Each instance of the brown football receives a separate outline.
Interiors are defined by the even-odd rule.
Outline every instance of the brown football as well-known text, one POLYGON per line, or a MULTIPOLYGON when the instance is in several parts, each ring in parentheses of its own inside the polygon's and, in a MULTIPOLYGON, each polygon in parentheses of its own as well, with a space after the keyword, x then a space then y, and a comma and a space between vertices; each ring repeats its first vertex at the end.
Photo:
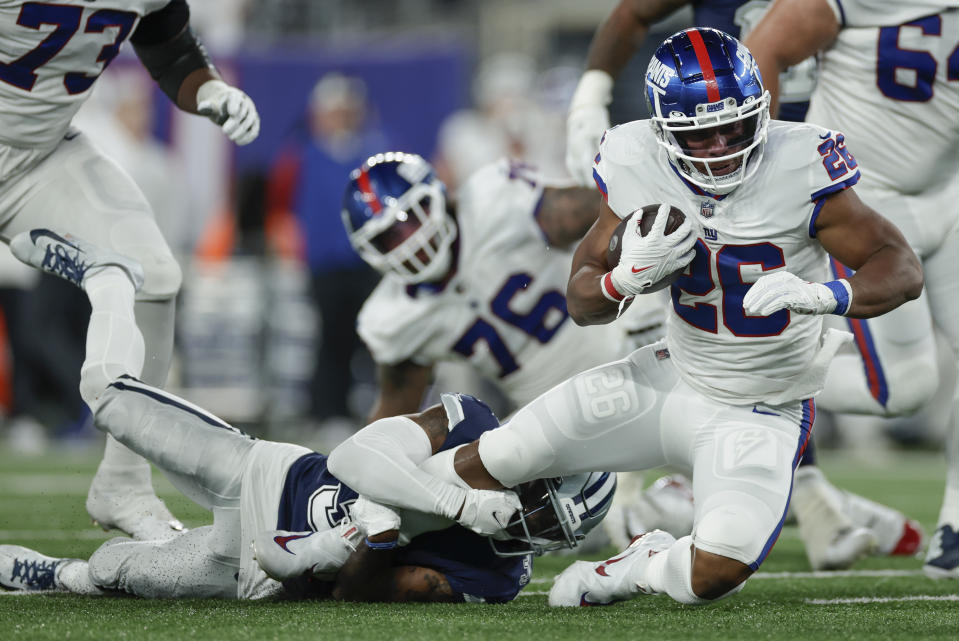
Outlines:
MULTIPOLYGON (((607 268, 611 269, 619 264, 622 247, 622 237, 627 225, 632 216, 637 214, 641 216, 639 230, 642 236, 646 236, 654 224, 660 204, 651 204, 631 213, 622 219, 613 232, 610 238, 607 251, 607 268)), ((664 231, 665 235, 671 235, 685 220, 685 214, 676 207, 671 207, 664 231)), ((683 270, 679 270, 647 288, 644 292, 653 292, 668 286, 677 279, 683 270)))

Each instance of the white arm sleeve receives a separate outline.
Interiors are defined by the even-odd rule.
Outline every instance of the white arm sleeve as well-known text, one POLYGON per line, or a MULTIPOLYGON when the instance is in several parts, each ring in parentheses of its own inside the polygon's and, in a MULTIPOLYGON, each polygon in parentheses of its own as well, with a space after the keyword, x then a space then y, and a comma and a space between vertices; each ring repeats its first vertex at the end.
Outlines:
POLYGON ((429 439, 423 429, 411 419, 404 417, 389 417, 370 424, 339 445, 328 457, 328 470, 341 481, 359 493, 379 503, 395 507, 422 511, 440 515, 455 520, 467 497, 467 490, 442 480, 417 467, 432 455, 429 439))

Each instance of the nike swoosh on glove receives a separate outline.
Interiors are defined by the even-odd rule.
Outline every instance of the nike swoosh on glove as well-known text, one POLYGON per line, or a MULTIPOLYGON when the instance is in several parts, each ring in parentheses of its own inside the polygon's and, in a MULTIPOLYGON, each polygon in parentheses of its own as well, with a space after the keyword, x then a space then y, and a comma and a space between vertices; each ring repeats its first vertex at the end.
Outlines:
POLYGON ((483 536, 490 536, 495 539, 505 540, 511 537, 504 531, 511 518, 522 506, 518 496, 511 490, 486 490, 472 489, 467 491, 467 495, 457 522, 464 527, 483 536))
POLYGON ((629 296, 640 294, 646 288, 678 270, 685 268, 694 259, 698 227, 694 225, 691 217, 687 216, 683 222, 673 233, 668 235, 664 233, 671 207, 669 204, 663 204, 658 208, 656 217, 651 228, 645 237, 640 234, 641 215, 633 215, 627 222, 627 226, 622 237, 622 250, 619 263, 610 273, 612 284, 620 295, 629 296))
POLYGON ((257 138, 260 128, 260 119, 253 100, 242 91, 219 80, 209 80, 199 88, 196 96, 198 113, 207 117, 219 126, 228 138, 240 146, 248 144, 257 138))
POLYGON ((843 279, 826 283, 807 282, 787 271, 782 271, 760 277, 743 297, 743 308, 749 316, 768 316, 782 309, 787 309, 801 314, 816 315, 833 313, 843 314, 848 310, 852 297, 851 286, 843 279))

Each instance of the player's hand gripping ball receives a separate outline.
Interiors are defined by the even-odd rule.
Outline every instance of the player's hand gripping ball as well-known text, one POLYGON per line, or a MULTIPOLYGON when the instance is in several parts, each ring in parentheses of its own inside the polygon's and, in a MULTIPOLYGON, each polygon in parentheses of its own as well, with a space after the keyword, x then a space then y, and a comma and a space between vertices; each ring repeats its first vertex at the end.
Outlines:
MULTIPOLYGON (((619 265, 622 249, 623 235, 630 226, 630 222, 633 216, 640 215, 638 231, 643 238, 647 237, 656 220, 661 204, 651 204, 633 212, 623 218, 613 232, 609 242, 606 258, 607 262, 607 268, 611 270, 619 265)), ((663 236, 670 236, 682 226, 686 218, 683 212, 672 205, 663 232, 663 236)), ((680 268, 675 270, 643 289, 643 293, 654 292, 669 286, 685 271, 685 264, 680 268)))

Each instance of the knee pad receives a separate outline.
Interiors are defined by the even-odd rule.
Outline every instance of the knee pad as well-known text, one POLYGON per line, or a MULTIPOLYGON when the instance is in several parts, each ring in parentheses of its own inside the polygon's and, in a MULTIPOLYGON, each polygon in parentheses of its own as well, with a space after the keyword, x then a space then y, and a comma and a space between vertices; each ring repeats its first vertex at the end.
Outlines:
POLYGON ((527 410, 521 410, 508 422, 499 428, 488 431, 481 435, 479 445, 479 455, 488 472, 506 487, 513 487, 519 483, 540 478, 540 472, 552 464, 555 458, 552 448, 545 438, 534 415, 527 410))
POLYGON ((891 364, 887 371, 887 382, 889 390, 889 394, 885 409, 884 415, 888 417, 907 416, 913 414, 921 409, 930 402, 937 390, 939 383, 939 374, 937 364, 931 354, 922 357, 902 360, 891 364))
POLYGON ((137 300, 165 300, 174 298, 179 291, 182 283, 182 270, 168 249, 164 246, 161 251, 152 249, 139 259, 144 269, 144 283, 137 295, 137 300))
POLYGON ((767 541, 773 537, 778 520, 764 503, 742 492, 728 492, 727 495, 734 495, 734 501, 725 501, 702 514, 695 525, 693 538, 696 547, 705 551, 733 559, 750 566, 758 565, 762 560, 767 541))

